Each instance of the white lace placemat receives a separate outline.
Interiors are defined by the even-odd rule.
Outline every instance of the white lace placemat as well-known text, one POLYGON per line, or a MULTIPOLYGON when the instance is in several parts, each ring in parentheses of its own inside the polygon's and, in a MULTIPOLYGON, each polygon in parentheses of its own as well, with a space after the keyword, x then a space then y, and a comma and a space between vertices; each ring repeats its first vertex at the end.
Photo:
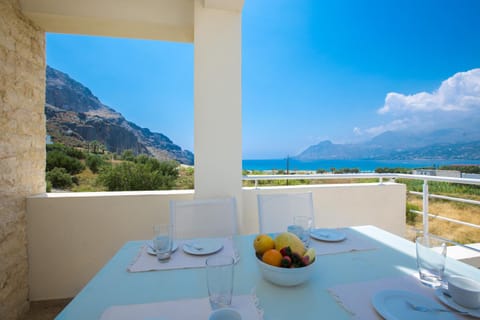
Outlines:
POLYGON ((378 245, 372 240, 358 232, 354 230, 347 228, 342 228, 338 229, 333 229, 344 233, 346 236, 345 240, 337 242, 330 242, 317 240, 312 238, 310 242, 310 247, 314 248, 317 256, 322 255, 342 253, 348 252, 357 251, 373 250, 378 248, 378 245))
MULTIPOLYGON (((207 298, 183 300, 166 301, 154 303, 114 306, 107 308, 101 316, 100 320, 145 320, 150 319, 175 320, 198 319, 208 319, 211 312, 208 296, 207 298)), ((231 307, 238 311, 241 315, 242 319, 251 320, 263 320, 263 313, 256 297, 253 293, 252 295, 242 295, 233 297, 231 307)))
MULTIPOLYGON (((183 245, 187 242, 191 242, 188 240, 177 241, 178 245, 178 249, 173 254, 168 262, 159 262, 155 256, 147 253, 147 245, 142 246, 138 254, 130 265, 128 266, 127 271, 132 272, 140 272, 162 270, 196 268, 205 267, 205 261, 208 256, 200 256, 188 254, 183 251, 183 245)), ((223 242, 223 248, 217 254, 233 256, 235 260, 235 264, 240 259, 232 238, 219 238, 218 240, 223 242)))
MULTIPOLYGON (((420 280, 412 275, 390 278, 386 278, 372 281, 346 284, 333 287, 328 289, 329 293, 333 296, 339 305, 352 315, 352 319, 365 320, 371 319, 378 320, 384 319, 375 311, 371 301, 372 297, 378 292, 385 290, 403 290, 423 295, 437 301, 435 297, 434 290, 421 284, 420 280)), ((470 319, 459 316, 460 319, 470 319)))

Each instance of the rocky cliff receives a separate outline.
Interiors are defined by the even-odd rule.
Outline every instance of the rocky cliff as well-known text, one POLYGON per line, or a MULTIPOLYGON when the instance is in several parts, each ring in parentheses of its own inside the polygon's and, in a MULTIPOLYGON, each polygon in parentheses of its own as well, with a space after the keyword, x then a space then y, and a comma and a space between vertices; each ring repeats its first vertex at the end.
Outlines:
POLYGON ((45 111, 47 119, 47 133, 51 136, 53 141, 72 146, 86 146, 89 142, 96 141, 104 145, 107 151, 121 153, 125 150, 131 150, 136 154, 147 154, 162 160, 173 159, 185 164, 193 165, 193 153, 175 144, 165 135, 151 131, 126 120, 122 115, 104 104, 87 88, 64 73, 47 66, 46 75, 46 100, 45 111))

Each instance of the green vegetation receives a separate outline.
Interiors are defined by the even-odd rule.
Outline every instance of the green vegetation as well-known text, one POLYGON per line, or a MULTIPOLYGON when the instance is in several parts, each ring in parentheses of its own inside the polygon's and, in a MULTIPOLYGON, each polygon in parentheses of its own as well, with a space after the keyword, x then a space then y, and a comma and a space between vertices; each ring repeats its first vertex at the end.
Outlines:
POLYGON ((149 190, 165 190, 175 188, 193 188, 193 168, 182 169, 176 161, 161 161, 143 154, 135 156, 132 150, 125 150, 121 156, 114 154, 105 153, 103 145, 95 141, 89 144, 88 150, 81 150, 59 144, 47 145, 46 173, 47 187, 47 192, 51 192, 52 188, 77 192, 88 191, 106 191, 149 190))
POLYGON ((194 189, 194 168, 192 167, 179 167, 179 175, 176 181, 176 184, 175 189, 179 190, 180 189, 194 189))
POLYGON ((163 190, 172 189, 178 176, 177 163, 172 161, 165 161, 161 162, 153 158, 141 159, 135 158, 136 161, 126 161, 116 165, 102 167, 97 180, 110 191, 139 190, 163 190))
POLYGON ((98 155, 92 154, 88 154, 86 160, 86 164, 90 170, 94 173, 98 173, 100 168, 101 167, 106 164, 103 158, 98 155))
POLYGON ((133 161, 135 160, 135 156, 132 150, 126 150, 122 153, 121 158, 122 160, 129 161, 133 161))
POLYGON ((338 169, 332 168, 335 170, 331 171, 335 174, 345 174, 354 173, 358 173, 361 171, 357 168, 344 168, 338 169))
MULTIPOLYGON (((429 189, 429 193, 451 196, 467 195, 471 198, 476 199, 480 199, 480 185, 470 185, 451 183, 445 182, 429 181, 428 184, 429 189)), ((397 179, 397 182, 406 184, 408 190, 413 191, 422 192, 423 188, 423 181, 418 180, 404 179, 397 179)))
POLYGON ((389 168, 386 167, 382 168, 376 168, 375 171, 377 173, 397 173, 408 174, 412 173, 412 170, 404 168, 389 168))
POLYGON ((66 189, 71 187, 73 183, 73 181, 72 176, 68 173, 66 169, 62 167, 56 167, 46 173, 46 178, 48 182, 50 182, 51 186, 55 188, 62 189, 66 189))
POLYGON ((73 175, 78 173, 82 171, 85 167, 80 160, 85 158, 84 154, 75 152, 73 148, 69 148, 57 145, 52 145, 52 148, 47 148, 46 168, 47 172, 52 170, 55 168, 63 168, 69 173, 73 175))
POLYGON ((414 226, 417 220, 417 214, 413 212, 410 210, 421 211, 420 207, 416 204, 408 202, 407 201, 406 208, 406 223, 409 225, 414 226))

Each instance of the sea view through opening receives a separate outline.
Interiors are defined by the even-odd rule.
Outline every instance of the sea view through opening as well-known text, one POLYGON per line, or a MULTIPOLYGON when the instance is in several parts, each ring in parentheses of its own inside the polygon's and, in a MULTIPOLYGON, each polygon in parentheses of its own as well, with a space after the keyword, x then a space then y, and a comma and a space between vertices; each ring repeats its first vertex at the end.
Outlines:
MULTIPOLYGON (((288 170, 295 171, 315 171, 318 169, 329 171, 333 168, 337 169, 348 168, 356 168, 363 172, 374 172, 376 168, 407 168, 411 169, 420 168, 437 168, 448 165, 480 165, 480 160, 443 160, 433 159, 411 160, 354 160, 336 159, 308 161, 302 161, 290 158, 288 161, 288 170)), ((243 170, 269 171, 272 170, 287 170, 287 158, 281 159, 261 159, 257 160, 249 159, 242 161, 243 170)))

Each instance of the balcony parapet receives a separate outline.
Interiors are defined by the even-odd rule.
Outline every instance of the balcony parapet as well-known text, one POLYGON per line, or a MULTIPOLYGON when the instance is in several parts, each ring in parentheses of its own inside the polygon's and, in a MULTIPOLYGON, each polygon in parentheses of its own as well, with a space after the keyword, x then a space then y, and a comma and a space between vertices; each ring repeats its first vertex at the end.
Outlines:
MULTIPOLYGON (((30 300, 34 301, 74 297, 81 289, 122 246, 126 241, 147 239, 151 237, 151 226, 155 223, 169 222, 169 200, 186 200, 194 198, 194 190, 153 191, 39 194, 27 198, 27 221, 29 268, 30 300)), ((314 200, 315 218, 318 227, 335 227, 372 224, 400 235, 404 234, 405 224, 406 187, 402 184, 388 182, 382 183, 327 185, 312 185, 281 187, 243 188, 238 207, 243 209, 238 213, 240 233, 245 234, 258 233, 258 215, 256 195, 260 193, 296 192, 312 191, 314 200)))

